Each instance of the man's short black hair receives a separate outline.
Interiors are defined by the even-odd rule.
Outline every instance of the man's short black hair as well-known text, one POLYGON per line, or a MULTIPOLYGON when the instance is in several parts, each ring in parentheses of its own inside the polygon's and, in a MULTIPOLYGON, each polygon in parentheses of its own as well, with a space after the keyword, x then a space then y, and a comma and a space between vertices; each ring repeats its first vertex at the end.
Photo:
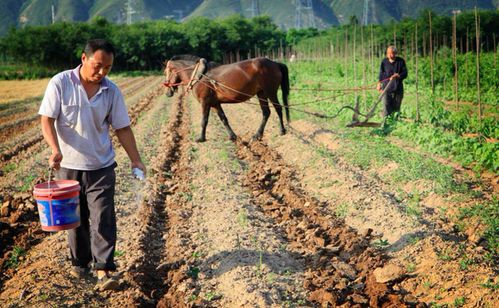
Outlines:
POLYGON ((96 51, 101 50, 105 51, 105 52, 113 54, 114 57, 115 53, 115 50, 112 44, 103 39, 94 39, 87 41, 87 42, 83 52, 85 53, 87 57, 91 57, 96 51))

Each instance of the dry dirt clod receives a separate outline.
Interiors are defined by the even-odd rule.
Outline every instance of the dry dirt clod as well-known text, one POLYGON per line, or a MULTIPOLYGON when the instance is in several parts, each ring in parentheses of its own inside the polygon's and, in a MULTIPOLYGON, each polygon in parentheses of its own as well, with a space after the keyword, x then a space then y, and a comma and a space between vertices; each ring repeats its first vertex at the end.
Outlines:
POLYGON ((397 280, 401 278, 405 275, 405 269, 402 267, 393 263, 390 263, 381 268, 376 268, 373 272, 374 275, 377 283, 386 283, 388 282, 397 280))

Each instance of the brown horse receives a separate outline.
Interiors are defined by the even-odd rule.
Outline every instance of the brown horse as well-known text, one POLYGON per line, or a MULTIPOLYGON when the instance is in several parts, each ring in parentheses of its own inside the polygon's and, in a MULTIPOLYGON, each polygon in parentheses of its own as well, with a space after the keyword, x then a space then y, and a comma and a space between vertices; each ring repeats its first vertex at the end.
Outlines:
POLYGON ((285 64, 272 61, 266 58, 257 58, 226 65, 218 65, 212 62, 208 63, 205 59, 187 55, 188 56, 175 56, 165 63, 166 86, 168 87, 167 96, 171 97, 177 90, 179 85, 187 85, 187 90, 191 88, 194 95, 202 106, 202 127, 201 134, 197 141, 203 143, 206 139, 206 129, 211 108, 215 108, 220 119, 226 128, 231 140, 236 140, 236 135, 231 128, 220 104, 239 103, 249 100, 254 94, 258 96, 263 118, 259 128, 253 138, 259 140, 262 136, 270 113, 269 102, 274 106, 280 121, 281 134, 285 134, 286 130, 283 123, 282 108, 279 102, 277 94, 280 85, 288 123, 290 121, 288 105, 289 85, 288 69, 285 64))

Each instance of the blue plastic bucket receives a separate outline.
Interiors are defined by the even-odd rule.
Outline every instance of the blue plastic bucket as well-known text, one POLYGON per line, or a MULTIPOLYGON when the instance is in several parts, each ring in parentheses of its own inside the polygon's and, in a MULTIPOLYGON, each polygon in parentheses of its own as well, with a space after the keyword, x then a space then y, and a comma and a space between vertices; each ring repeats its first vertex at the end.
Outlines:
POLYGON ((56 180, 35 185, 33 194, 37 204, 42 230, 47 231, 58 231, 72 229, 78 227, 80 224, 80 220, 79 197, 80 186, 78 181, 68 180, 56 180))

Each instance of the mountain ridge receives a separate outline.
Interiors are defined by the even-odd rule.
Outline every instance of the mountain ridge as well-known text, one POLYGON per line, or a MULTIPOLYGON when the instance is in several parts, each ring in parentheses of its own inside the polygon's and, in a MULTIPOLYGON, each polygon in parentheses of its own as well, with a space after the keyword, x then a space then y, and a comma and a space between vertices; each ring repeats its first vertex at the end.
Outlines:
MULTIPOLYGON (((354 14, 359 22, 363 22, 364 12, 364 1, 341 0, 313 0, 309 1, 283 0, 274 0, 270 1, 256 0, 132 0, 125 1, 117 0, 0 0, 0 35, 4 34, 11 27, 23 27, 27 25, 49 25, 52 21, 52 4, 54 8, 54 21, 87 21, 97 16, 102 16, 112 22, 121 23, 168 18, 183 20, 199 16, 213 18, 226 17, 236 13, 246 17, 251 17, 255 15, 269 15, 279 27, 286 29, 297 27, 312 27, 323 28, 333 25, 348 23, 354 14), (310 8, 307 3, 311 4, 310 8)), ((439 13, 449 14, 454 10, 468 10, 473 8, 475 1, 457 0, 368 0, 368 23, 386 23, 392 20, 399 20, 406 17, 417 17, 420 11, 427 8, 439 13)), ((499 9, 499 0, 477 0, 476 4, 481 9, 499 9)))

